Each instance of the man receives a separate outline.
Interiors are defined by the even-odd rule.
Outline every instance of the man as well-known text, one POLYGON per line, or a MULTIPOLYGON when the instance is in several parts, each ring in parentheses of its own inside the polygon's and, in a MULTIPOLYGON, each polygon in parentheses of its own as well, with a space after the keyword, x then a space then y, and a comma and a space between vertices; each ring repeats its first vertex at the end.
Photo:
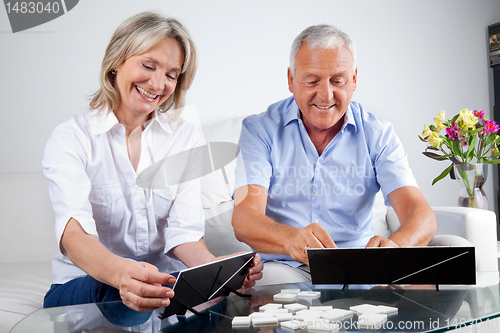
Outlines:
POLYGON ((353 43, 347 35, 333 26, 320 25, 307 28, 296 38, 292 46, 288 76, 289 89, 293 96, 270 106, 266 112, 245 118, 239 143, 241 150, 236 173, 235 205, 232 222, 237 238, 262 253, 262 260, 266 261, 262 283, 309 281, 307 248, 426 246, 436 231, 435 216, 419 189, 408 165, 405 152, 391 125, 366 112, 361 105, 350 100, 357 84, 356 52, 353 43), (386 203, 392 205, 401 223, 400 229, 388 238, 375 236, 371 225, 374 196, 381 189, 384 195, 386 203))

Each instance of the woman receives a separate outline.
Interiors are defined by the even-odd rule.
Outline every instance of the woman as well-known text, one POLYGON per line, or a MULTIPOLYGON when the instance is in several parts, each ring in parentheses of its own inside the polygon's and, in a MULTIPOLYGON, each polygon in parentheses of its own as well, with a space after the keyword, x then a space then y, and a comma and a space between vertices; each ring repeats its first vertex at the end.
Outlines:
MULTIPOLYGON (((85 114, 73 117, 56 128, 46 146, 43 161, 44 173, 49 181, 49 189, 56 216, 56 234, 61 253, 53 258, 53 284, 45 298, 44 307, 119 300, 132 309, 139 311, 149 311, 169 305, 173 291, 163 285, 173 285, 175 277, 162 272, 175 272, 185 266, 191 267, 216 260, 203 241, 204 223, 199 179, 157 189, 142 188, 136 185, 136 177, 154 162, 183 151, 202 145, 202 136, 194 127, 178 118, 180 109, 184 104, 186 92, 193 80, 196 68, 196 50, 188 32, 178 21, 153 12, 144 12, 131 17, 119 26, 108 45, 102 64, 100 79, 101 88, 95 93, 90 104, 91 110, 85 114)), ((244 285, 251 286, 262 276, 262 264, 258 255, 249 271, 244 285)))

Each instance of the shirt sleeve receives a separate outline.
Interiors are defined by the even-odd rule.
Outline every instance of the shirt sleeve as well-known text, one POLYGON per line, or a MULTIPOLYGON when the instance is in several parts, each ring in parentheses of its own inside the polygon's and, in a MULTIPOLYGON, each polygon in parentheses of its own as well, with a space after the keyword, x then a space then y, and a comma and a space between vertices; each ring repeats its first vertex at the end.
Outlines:
POLYGON ((386 195, 397 189, 406 186, 418 186, 408 162, 407 155, 404 150, 402 143, 394 130, 392 124, 384 121, 384 126, 374 141, 373 151, 378 152, 375 157, 374 166, 377 177, 377 181, 380 185, 385 198, 386 205, 391 206, 386 195))
POLYGON ((268 134, 261 130, 258 125, 251 116, 246 118, 243 122, 239 141, 240 153, 237 158, 237 162, 235 174, 235 189, 242 186, 249 185, 260 185, 268 189, 270 185, 270 180, 272 173, 271 148, 271 140, 268 134))
POLYGON ((74 119, 57 127, 52 134, 45 147, 42 163, 44 175, 47 177, 49 184, 49 194, 55 214, 55 226, 56 238, 60 249, 60 244, 62 235, 70 218, 76 219, 88 234, 97 235, 96 225, 92 213, 92 208, 88 199, 91 187, 90 180, 85 171, 85 166, 88 159, 88 144, 83 133, 79 129, 76 125, 76 121, 74 119))
MULTIPOLYGON (((177 185, 175 198, 170 209, 167 220, 168 225, 165 230, 165 253, 169 253, 171 249, 181 244, 189 242, 195 242, 199 240, 204 236, 205 226, 205 222, 201 199, 201 179, 198 177, 195 179, 184 181, 177 185)), ((190 144, 187 149, 199 147, 203 144, 203 138, 201 134, 196 128, 191 128, 194 129, 190 132, 190 144)))

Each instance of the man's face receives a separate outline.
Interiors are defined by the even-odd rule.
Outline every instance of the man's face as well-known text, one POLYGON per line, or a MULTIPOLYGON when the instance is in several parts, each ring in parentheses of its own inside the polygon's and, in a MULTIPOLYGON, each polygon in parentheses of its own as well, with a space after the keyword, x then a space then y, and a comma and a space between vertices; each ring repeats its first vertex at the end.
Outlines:
POLYGON ((330 49, 320 49, 310 50, 305 42, 297 53, 295 60, 296 66, 294 78, 289 68, 288 73, 289 90, 293 93, 295 100, 301 112, 304 123, 308 132, 329 129, 336 124, 339 130, 344 122, 339 122, 343 117, 349 105, 352 95, 356 88, 357 70, 353 73, 353 58, 348 49, 344 46, 334 50, 330 49))

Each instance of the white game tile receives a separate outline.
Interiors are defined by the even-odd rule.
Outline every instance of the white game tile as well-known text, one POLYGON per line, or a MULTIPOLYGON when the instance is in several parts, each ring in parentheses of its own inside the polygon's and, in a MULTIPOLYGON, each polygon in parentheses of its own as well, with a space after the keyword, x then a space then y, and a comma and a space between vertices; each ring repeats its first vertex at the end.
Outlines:
POLYGON ((292 313, 275 313, 274 315, 278 320, 279 322, 292 320, 294 317, 292 313))
POLYGON ((334 310, 325 311, 322 316, 322 318, 328 319, 334 321, 341 320, 345 318, 352 317, 353 315, 353 311, 340 309, 332 309, 334 310))
POLYGON ((318 319, 322 317, 323 313, 322 311, 302 310, 297 312, 296 311, 295 317, 296 319, 304 321, 318 319))
POLYGON ((302 291, 297 294, 298 297, 307 298, 319 298, 321 296, 321 292, 317 291, 302 291))
POLYGON ((315 311, 324 311, 322 312, 326 311, 333 310, 333 307, 331 306, 310 306, 309 309, 315 311))
POLYGON ((264 313, 268 313, 272 315, 276 313, 289 313, 288 309, 278 308, 280 309, 276 308, 269 308, 264 311, 264 313))
POLYGON ((276 301, 290 302, 296 300, 297 296, 297 294, 290 294, 282 293, 278 293, 273 296, 273 300, 276 301))
POLYGON ((294 303, 292 304, 288 304, 284 305, 284 308, 289 310, 290 312, 294 313, 298 311, 307 309, 308 307, 305 305, 298 303, 294 303))
POLYGON ((269 303, 259 307, 259 311, 262 312, 269 309, 282 309, 283 307, 283 305, 278 303, 269 303))
POLYGON ((387 315, 383 314, 373 313, 366 313, 358 316, 358 321, 357 323, 359 328, 366 328, 370 329, 379 328, 381 327, 383 323, 387 321, 387 315))
POLYGON ((269 316, 265 317, 256 317, 252 318, 252 323, 254 326, 271 325, 278 325, 278 320, 276 317, 267 315, 269 316))
POLYGON ((248 316, 235 316, 232 321, 232 325, 235 326, 245 327, 249 327, 251 323, 251 318, 248 316))

